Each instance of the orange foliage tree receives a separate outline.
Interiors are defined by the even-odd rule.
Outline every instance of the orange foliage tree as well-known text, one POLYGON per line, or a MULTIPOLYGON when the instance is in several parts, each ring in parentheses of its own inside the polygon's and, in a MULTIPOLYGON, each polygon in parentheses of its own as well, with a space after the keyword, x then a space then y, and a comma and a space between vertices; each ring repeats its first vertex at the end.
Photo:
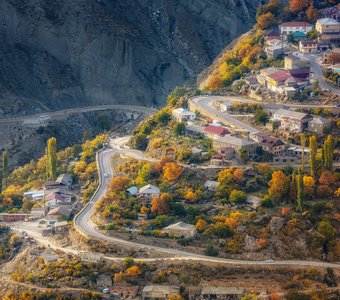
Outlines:
POLYGON ((195 192, 191 189, 189 189, 184 196, 185 199, 191 202, 195 202, 197 200, 197 196, 195 192))
POLYGON ((178 179, 182 173, 183 169, 183 167, 175 163, 171 162, 167 163, 166 163, 163 168, 163 175, 166 180, 170 181, 174 181, 178 179))
POLYGON ((323 171, 319 179, 319 183, 322 185, 331 185, 335 183, 335 179, 333 175, 332 176, 332 172, 328 171, 323 171))
POLYGON ((308 6, 308 0, 290 0, 289 5, 289 7, 292 12, 296 12, 301 11, 308 6))
POLYGON ((136 277, 142 274, 142 271, 139 266, 136 265, 131 267, 126 270, 126 276, 132 277, 136 277))
POLYGON ((196 226, 195 224, 197 230, 201 232, 203 232, 207 227, 207 222, 205 220, 201 219, 199 219, 196 224, 196 226))
POLYGON ((118 176, 110 180, 109 189, 112 191, 122 191, 126 190, 128 186, 129 186, 131 182, 129 178, 124 176, 118 176))
POLYGON ((234 180, 239 183, 243 181, 244 179, 244 171, 241 169, 236 169, 233 174, 234 180))
POLYGON ((170 209, 169 206, 171 199, 171 198, 170 194, 166 193, 164 193, 159 196, 161 197, 156 197, 152 199, 151 212, 163 215, 161 214, 166 214, 168 213, 170 209))
POLYGON ((313 178, 314 177, 308 176, 304 176, 303 179, 304 192, 305 196, 309 197, 309 198, 313 196, 315 191, 315 182, 313 178))
POLYGON ((268 192, 271 198, 274 200, 278 201, 283 199, 287 194, 289 190, 289 184, 290 182, 288 177, 280 170, 273 172, 272 177, 272 178, 269 183, 269 187, 268 192))
POLYGON ((257 19, 257 23, 258 27, 262 29, 266 29, 270 27, 271 26, 276 23, 276 19, 274 15, 270 12, 263 14, 258 17, 257 19))

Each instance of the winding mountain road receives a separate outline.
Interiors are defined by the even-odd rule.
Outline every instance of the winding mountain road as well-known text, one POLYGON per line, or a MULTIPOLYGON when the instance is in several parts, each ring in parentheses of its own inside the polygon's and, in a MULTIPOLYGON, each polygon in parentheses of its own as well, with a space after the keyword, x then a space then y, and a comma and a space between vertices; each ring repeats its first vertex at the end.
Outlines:
POLYGON ((98 111, 111 110, 125 110, 132 111, 141 112, 149 116, 155 113, 157 109, 140 106, 126 105, 96 105, 98 106, 79 107, 75 108, 71 108, 62 110, 45 112, 37 114, 13 117, 3 118, 0 119, 0 125, 15 123, 29 121, 41 118, 51 118, 60 116, 64 116, 78 113, 82 113, 98 111))
MULTIPOLYGON (((94 212, 96 202, 105 195, 110 178, 104 174, 109 174, 111 178, 115 175, 111 167, 111 158, 117 154, 126 154, 128 155, 136 151, 123 147, 127 140, 127 137, 123 137, 111 141, 110 148, 101 150, 97 153, 97 161, 99 173, 100 183, 98 188, 91 200, 75 218, 74 223, 75 228, 82 234, 87 237, 138 249, 151 250, 172 256, 169 258, 162 258, 162 260, 189 260, 205 262, 212 262, 224 264, 245 265, 273 265, 277 266, 281 265, 304 266, 325 267, 340 268, 340 264, 314 261, 292 260, 268 261, 262 261, 242 260, 212 257, 192 253, 185 251, 170 248, 166 247, 162 247, 128 241, 118 238, 108 236, 97 230, 96 226, 91 219, 94 212)), ((153 258, 149 259, 140 259, 146 261, 156 261, 159 259, 153 258)), ((139 154, 142 160, 144 155, 139 154)))

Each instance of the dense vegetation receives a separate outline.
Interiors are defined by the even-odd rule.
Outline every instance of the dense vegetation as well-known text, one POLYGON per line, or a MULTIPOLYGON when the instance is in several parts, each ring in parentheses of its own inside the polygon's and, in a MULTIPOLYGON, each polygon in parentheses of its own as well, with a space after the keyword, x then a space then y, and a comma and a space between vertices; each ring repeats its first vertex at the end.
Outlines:
POLYGON ((87 202, 92 195, 97 185, 97 171, 95 159, 95 152, 102 147, 104 142, 107 140, 107 136, 103 134, 97 136, 94 140, 89 140, 88 133, 84 134, 84 143, 81 145, 76 145, 57 152, 56 147, 57 147, 55 138, 51 138, 48 142, 45 155, 36 162, 32 160, 30 163, 16 169, 10 174, 2 179, 2 189, 0 197, 0 211, 15 212, 22 211, 26 212, 30 210, 33 205, 40 205, 37 203, 33 203, 23 197, 23 192, 33 189, 41 189, 44 181, 56 179, 58 175, 66 172, 72 176, 74 180, 82 185, 82 201, 87 202))

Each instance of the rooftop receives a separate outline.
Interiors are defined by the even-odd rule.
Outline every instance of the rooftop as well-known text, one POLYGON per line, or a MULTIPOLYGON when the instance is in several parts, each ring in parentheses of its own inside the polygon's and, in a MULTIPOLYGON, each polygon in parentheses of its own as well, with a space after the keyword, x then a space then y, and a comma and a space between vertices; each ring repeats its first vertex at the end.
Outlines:
POLYGON ((258 143, 251 141, 250 141, 243 139, 232 136, 224 136, 226 137, 221 137, 216 140, 219 142, 224 143, 241 147, 243 146, 254 145, 258 143))
POLYGON ((330 18, 323 18, 316 21, 322 25, 336 25, 340 23, 334 19, 330 18))
MULTIPOLYGON (((331 123, 331 121, 320 116, 316 117, 311 121, 311 122, 319 124, 322 124, 327 125, 331 123)), ((339 66, 340 68, 340 65, 339 66)))
POLYGON ((179 287, 175 286, 163 285, 148 285, 143 288, 143 293, 152 292, 163 293, 167 295, 172 294, 179 293, 179 287))
POLYGON ((171 112, 181 115, 194 115, 196 114, 186 109, 182 108, 178 108, 176 109, 175 109, 171 112))
POLYGON ((280 110, 276 111, 274 115, 277 116, 290 118, 299 119, 299 120, 304 119, 304 118, 309 116, 308 114, 294 111, 289 110, 285 109, 278 109, 280 110))
POLYGON ((140 187, 139 193, 144 193, 148 191, 148 190, 152 190, 152 193, 156 193, 154 194, 160 193, 160 189, 157 187, 151 184, 147 184, 149 185, 146 185, 141 188, 140 187))
POLYGON ((204 295, 243 295, 244 293, 244 288, 236 287, 229 287, 211 286, 206 286, 202 288, 202 290, 201 294, 204 295))
POLYGON ((185 223, 181 221, 180 222, 170 225, 164 228, 165 229, 173 229, 186 231, 190 231, 195 229, 196 227, 194 225, 185 223))
POLYGON ((292 22, 285 22, 280 24, 281 27, 305 27, 312 26, 312 25, 306 22, 290 21, 292 22))
POLYGON ((224 128, 220 126, 208 125, 204 130, 205 133, 209 133, 214 134, 221 136, 226 136, 224 135, 230 134, 230 132, 224 128))

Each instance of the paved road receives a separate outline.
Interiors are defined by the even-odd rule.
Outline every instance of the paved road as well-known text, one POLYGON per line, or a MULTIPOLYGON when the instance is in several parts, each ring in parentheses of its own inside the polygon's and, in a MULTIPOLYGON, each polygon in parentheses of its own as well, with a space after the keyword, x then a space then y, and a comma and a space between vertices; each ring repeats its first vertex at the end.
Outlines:
MULTIPOLYGON (((311 261, 297 261, 293 260, 275 261, 271 262, 267 261, 261 261, 241 260, 221 258, 214 258, 207 256, 195 254, 180 250, 169 248, 148 245, 125 240, 105 235, 97 230, 95 224, 91 221, 91 217, 94 212, 94 207, 97 201, 102 198, 105 194, 109 180, 109 178, 104 178, 104 174, 110 174, 110 176, 114 176, 114 174, 110 163, 112 156, 123 151, 129 151, 120 146, 126 142, 126 137, 124 138, 119 138, 111 143, 111 149, 105 149, 98 152, 97 160, 99 168, 100 184, 96 192, 91 200, 75 218, 74 223, 75 228, 88 237, 98 239, 117 244, 138 249, 151 250, 173 256, 172 258, 166 258, 169 260, 192 260, 204 262, 213 262, 226 264, 249 265, 295 265, 304 266, 327 267, 340 268, 340 264, 311 261)), ((156 261, 155 257, 150 259, 140 259, 144 261, 151 260, 156 261)))
POLYGON ((32 115, 13 117, 4 118, 0 119, 0 125, 13 123, 29 121, 33 120, 37 120, 40 118, 50 118, 72 114, 89 112, 105 110, 126 110, 140 112, 144 113, 148 116, 154 114, 157 110, 153 108, 143 107, 144 106, 122 105, 98 105, 96 106, 82 107, 66 109, 57 111, 53 111, 32 115))
POLYGON ((318 60, 321 56, 321 54, 306 54, 302 55, 298 55, 304 57, 309 60, 310 64, 310 68, 314 75, 313 79, 317 80, 319 84, 320 88, 324 89, 325 90, 329 90, 334 94, 340 96, 340 89, 332 85, 326 81, 323 75, 322 69, 319 63, 318 64, 318 60))

